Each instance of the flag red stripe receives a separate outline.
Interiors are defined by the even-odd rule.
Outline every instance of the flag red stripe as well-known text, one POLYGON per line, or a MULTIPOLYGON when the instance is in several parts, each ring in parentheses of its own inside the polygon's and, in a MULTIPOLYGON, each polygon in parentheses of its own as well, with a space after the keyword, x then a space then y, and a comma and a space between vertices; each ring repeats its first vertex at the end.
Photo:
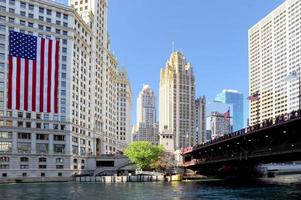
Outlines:
POLYGON ((12 74, 13 68, 13 57, 11 56, 9 56, 9 64, 8 79, 8 105, 7 103, 8 109, 12 109, 12 80, 13 72, 12 74))
POLYGON ((21 76, 21 57, 17 57, 17 70, 16 77, 17 75, 16 80, 16 109, 19 110, 20 108, 20 92, 21 76))
POLYGON ((41 40, 40 63, 40 104, 39 102, 40 110, 38 111, 43 112, 43 99, 44 83, 44 63, 45 47, 45 40, 43 37, 41 40))
POLYGON ((24 78, 24 110, 28 110, 28 77, 29 79, 28 75, 29 65, 29 60, 27 59, 25 59, 25 63, 24 78))
POLYGON ((36 60, 33 60, 32 78, 32 111, 36 111, 36 71, 37 65, 36 60))
POLYGON ((58 113, 58 84, 59 72, 58 74, 59 68, 59 41, 56 41, 56 45, 55 58, 55 80, 54 85, 55 83, 54 94, 54 112, 57 113, 58 113))
POLYGON ((49 40, 48 47, 48 75, 47 92, 47 112, 51 112, 51 75, 52 59, 52 40, 49 40))

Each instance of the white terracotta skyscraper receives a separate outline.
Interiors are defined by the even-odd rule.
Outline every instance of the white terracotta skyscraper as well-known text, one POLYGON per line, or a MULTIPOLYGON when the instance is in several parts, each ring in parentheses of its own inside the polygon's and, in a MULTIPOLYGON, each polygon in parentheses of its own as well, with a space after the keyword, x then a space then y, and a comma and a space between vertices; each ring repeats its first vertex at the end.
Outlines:
POLYGON ((193 138, 195 126, 195 80, 192 67, 186 60, 185 56, 180 52, 177 51, 172 53, 169 60, 168 60, 164 69, 161 69, 160 78, 159 118, 159 128, 160 132, 166 129, 170 130, 174 135, 175 145, 175 149, 179 149, 183 147, 187 147, 193 145, 193 138))

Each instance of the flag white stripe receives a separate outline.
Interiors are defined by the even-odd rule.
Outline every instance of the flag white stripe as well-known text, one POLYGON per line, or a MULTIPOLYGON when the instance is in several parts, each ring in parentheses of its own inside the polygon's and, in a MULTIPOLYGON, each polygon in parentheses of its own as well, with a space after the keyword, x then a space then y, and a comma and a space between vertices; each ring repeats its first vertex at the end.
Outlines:
POLYGON ((37 42, 37 51, 36 68, 36 89, 35 87, 36 91, 36 112, 39 112, 40 106, 40 68, 41 62, 40 64, 41 44, 41 39, 42 38, 38 37, 37 42))
POLYGON ((13 69, 12 76, 12 109, 15 110, 16 108, 16 79, 17 59, 16 57, 13 57, 12 61, 13 59, 12 71, 13 69))
POLYGON ((44 61, 44 80, 43 84, 44 82, 43 89, 43 112, 47 112, 47 92, 48 76, 48 52, 49 40, 47 40, 49 39, 45 40, 44 61))
POLYGON ((52 40, 52 60, 51 77, 51 95, 50 102, 51 112, 54 112, 54 106, 55 102, 54 93, 55 75, 55 60, 56 44, 56 40, 54 40, 56 39, 52 40))
POLYGON ((28 78, 28 83, 29 81, 28 86, 28 111, 32 111, 33 110, 32 105, 32 80, 33 76, 32 78, 33 61, 31 60, 29 60, 28 78))
POLYGON ((21 58, 21 63, 20 70, 21 68, 20 79, 20 110, 24 110, 24 99, 25 83, 25 59, 21 58))

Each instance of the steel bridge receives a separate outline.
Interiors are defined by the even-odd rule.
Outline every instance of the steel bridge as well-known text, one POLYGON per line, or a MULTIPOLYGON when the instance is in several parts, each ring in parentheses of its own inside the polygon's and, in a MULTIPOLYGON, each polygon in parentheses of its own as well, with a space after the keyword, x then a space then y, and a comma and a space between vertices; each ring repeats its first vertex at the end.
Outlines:
POLYGON ((251 127, 234 132, 209 142, 191 147, 182 149, 183 161, 183 166, 186 168, 191 169, 205 175, 227 176, 243 174, 255 175, 256 173, 255 167, 259 164, 285 162, 301 160, 301 119, 300 110, 298 111, 294 111, 288 114, 279 116, 274 119, 270 119, 251 127))

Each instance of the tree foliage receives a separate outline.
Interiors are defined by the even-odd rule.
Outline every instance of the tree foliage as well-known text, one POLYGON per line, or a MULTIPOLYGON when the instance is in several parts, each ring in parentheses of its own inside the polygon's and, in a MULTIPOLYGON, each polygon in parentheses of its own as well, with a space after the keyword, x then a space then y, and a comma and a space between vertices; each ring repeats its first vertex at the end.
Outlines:
POLYGON ((136 141, 132 143, 125 149, 124 154, 136 165, 139 170, 149 169, 152 164, 157 161, 159 157, 163 152, 163 147, 161 146, 152 145, 150 142, 144 141, 136 141))

